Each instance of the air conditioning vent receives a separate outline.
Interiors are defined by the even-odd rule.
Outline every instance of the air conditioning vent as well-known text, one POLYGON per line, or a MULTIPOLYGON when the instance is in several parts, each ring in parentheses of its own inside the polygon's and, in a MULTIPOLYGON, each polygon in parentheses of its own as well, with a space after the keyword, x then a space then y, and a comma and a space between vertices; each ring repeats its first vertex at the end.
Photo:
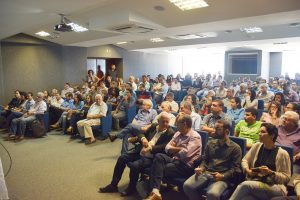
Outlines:
POLYGON ((145 33, 153 31, 154 29, 149 27, 141 26, 135 24, 131 24, 129 25, 125 25, 111 28, 111 30, 112 30, 124 33, 145 33))

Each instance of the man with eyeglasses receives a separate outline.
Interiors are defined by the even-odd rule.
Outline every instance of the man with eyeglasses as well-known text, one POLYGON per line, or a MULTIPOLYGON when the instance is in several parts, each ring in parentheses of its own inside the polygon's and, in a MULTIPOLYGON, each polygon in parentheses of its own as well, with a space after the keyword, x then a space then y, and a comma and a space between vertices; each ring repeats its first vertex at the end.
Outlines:
POLYGON ((200 127, 201 131, 205 131, 209 133, 209 135, 213 137, 215 133, 215 125, 217 120, 221 120, 221 119, 226 121, 230 124, 232 123, 231 120, 231 118, 223 112, 223 109, 224 105, 222 100, 215 100, 212 102, 211 109, 211 113, 205 116, 202 121, 200 127))

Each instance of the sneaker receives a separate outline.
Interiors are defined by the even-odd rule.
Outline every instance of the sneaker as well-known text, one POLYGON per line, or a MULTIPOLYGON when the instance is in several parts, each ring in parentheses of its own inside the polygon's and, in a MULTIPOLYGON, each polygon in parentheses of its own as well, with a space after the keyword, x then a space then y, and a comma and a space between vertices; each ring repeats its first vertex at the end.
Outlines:
POLYGON ((98 192, 103 193, 114 193, 118 192, 118 187, 116 186, 114 186, 110 184, 109 185, 105 186, 107 187, 99 188, 98 192))

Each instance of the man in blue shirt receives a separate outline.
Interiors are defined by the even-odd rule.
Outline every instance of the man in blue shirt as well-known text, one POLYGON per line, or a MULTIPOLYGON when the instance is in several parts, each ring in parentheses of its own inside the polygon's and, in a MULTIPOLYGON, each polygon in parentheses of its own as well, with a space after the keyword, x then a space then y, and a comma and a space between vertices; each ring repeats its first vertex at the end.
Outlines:
POLYGON ((109 139, 110 139, 112 143, 115 139, 120 138, 118 139, 123 139, 122 149, 121 153, 123 153, 127 152, 128 148, 128 143, 127 138, 133 136, 137 136, 140 132, 142 127, 146 126, 152 123, 152 122, 157 115, 157 111, 155 109, 151 109, 153 105, 151 100, 149 99, 145 99, 144 101, 143 99, 143 104, 142 109, 139 110, 138 113, 133 120, 132 123, 128 124, 120 133, 114 136, 113 135, 109 135, 109 139))

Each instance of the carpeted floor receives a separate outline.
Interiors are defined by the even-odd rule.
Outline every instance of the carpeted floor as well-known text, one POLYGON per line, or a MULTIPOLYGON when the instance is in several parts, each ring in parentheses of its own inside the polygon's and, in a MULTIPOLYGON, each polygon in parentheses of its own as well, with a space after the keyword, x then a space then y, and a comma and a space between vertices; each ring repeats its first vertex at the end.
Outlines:
MULTIPOLYGON (((77 142, 80 140, 69 140, 69 136, 61 135, 59 132, 51 131, 46 138, 34 139, 26 139, 18 143, 9 141, 5 141, 6 134, 0 133, 0 141, 8 150, 12 158, 12 167, 6 178, 6 183, 10 199, 15 200, 92 200, 103 199, 107 200, 124 199, 142 199, 146 195, 145 190, 147 183, 141 182, 138 186, 139 193, 132 197, 122 198, 118 193, 112 194, 102 194, 98 193, 99 186, 105 186, 110 182, 114 166, 117 158, 120 152, 121 140, 116 140, 113 144, 109 140, 99 141, 91 145, 86 145, 77 142)), ((9 157, 1 145, 0 148, 0 155, 3 165, 5 175, 8 170, 10 162, 9 157)), ((163 193, 163 198, 167 200, 186 199, 183 194, 173 191, 163 193)), ((127 168, 119 185, 119 190, 125 189, 128 182, 128 170, 127 168)))

